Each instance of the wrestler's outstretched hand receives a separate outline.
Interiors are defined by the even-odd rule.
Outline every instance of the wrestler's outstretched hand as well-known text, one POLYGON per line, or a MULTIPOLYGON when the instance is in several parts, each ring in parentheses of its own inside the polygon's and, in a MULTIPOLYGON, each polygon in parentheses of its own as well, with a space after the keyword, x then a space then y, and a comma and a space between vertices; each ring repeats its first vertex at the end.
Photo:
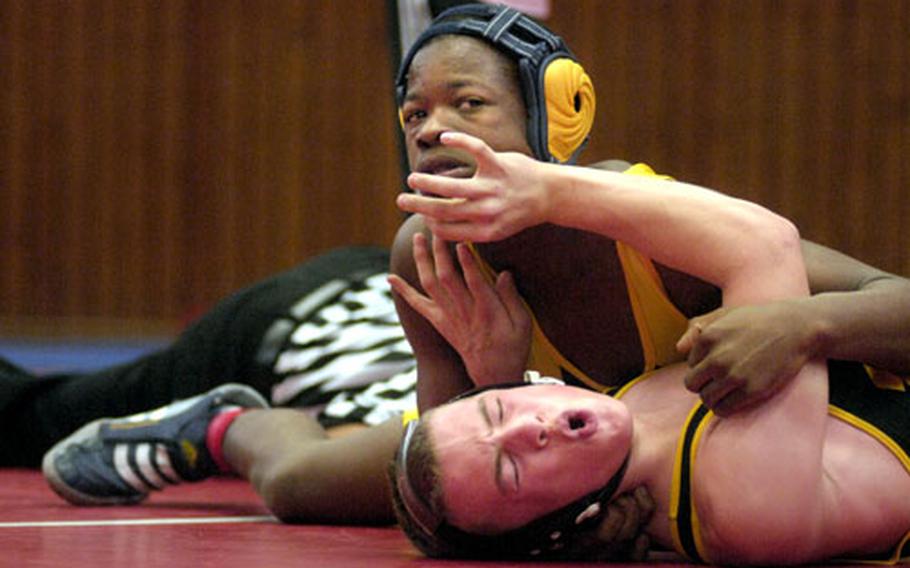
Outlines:
POLYGON ((447 146, 464 150, 472 156, 476 163, 476 170, 471 178, 464 179, 421 173, 411 173, 407 180, 408 185, 420 194, 402 193, 397 200, 398 207, 404 211, 422 214, 427 225, 435 235, 449 241, 489 242, 503 239, 545 221, 546 189, 536 171, 544 164, 522 154, 513 152, 497 153, 481 140, 463 133, 447 132, 440 136, 441 142, 447 146))
POLYGON ((722 308, 691 320, 687 330, 677 344, 677 349, 688 356, 689 370, 685 378, 686 388, 700 395, 705 405, 721 416, 726 416, 759 403, 774 394, 802 368, 814 355, 813 334, 794 302, 785 300, 767 304, 732 308, 722 308))
POLYGON ((531 319, 520 297, 511 274, 507 272, 499 273, 494 284, 487 281, 474 257, 466 245, 458 244, 455 249, 461 269, 454 262, 447 243, 437 237, 432 238, 432 257, 424 234, 418 233, 413 236, 413 254, 423 294, 397 275, 390 275, 389 280, 391 286, 412 308, 430 322, 437 331, 460 355, 471 378, 478 386, 488 384, 522 380, 530 347, 531 319))

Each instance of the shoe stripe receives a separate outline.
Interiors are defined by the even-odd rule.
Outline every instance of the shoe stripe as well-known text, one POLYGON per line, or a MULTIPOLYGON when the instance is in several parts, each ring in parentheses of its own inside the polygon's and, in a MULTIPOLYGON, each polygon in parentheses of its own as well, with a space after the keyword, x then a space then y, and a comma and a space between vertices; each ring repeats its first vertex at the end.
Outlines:
POLYGON ((142 494, 150 492, 150 487, 136 473, 131 466, 130 461, 130 446, 127 444, 118 444, 114 447, 113 456, 113 461, 115 469, 120 477, 134 489, 142 494))
POLYGON ((150 463, 165 484, 175 485, 181 482, 179 478, 175 477, 175 473, 171 467, 169 471, 164 471, 168 464, 170 463, 166 448, 163 444, 155 444, 152 451, 150 463), (162 465, 163 461, 164 467, 162 465))
POLYGON ((144 475, 142 466, 140 460, 143 445, 148 445, 148 443, 140 443, 142 442, 129 445, 128 460, 130 468, 140 481, 148 488, 147 491, 158 489, 155 483, 144 475))
POLYGON ((181 483, 183 480, 176 471, 173 466, 169 455, 166 448, 163 444, 156 444, 156 448, 154 462, 156 468, 169 483, 174 484, 181 483))
POLYGON ((135 461, 142 478, 150 485, 156 489, 160 490, 165 486, 166 482, 158 472, 153 464, 152 445, 149 443, 141 443, 136 446, 134 453, 135 461))

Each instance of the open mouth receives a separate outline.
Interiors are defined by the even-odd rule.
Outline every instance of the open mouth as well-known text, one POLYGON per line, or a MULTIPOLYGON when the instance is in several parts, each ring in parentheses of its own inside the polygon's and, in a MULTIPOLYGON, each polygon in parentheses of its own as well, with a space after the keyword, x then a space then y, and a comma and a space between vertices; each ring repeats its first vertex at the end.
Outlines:
POLYGON ((596 433, 598 426, 597 420, 592 412, 584 410, 578 410, 565 413, 562 417, 562 422, 565 433, 572 437, 584 438, 596 433))

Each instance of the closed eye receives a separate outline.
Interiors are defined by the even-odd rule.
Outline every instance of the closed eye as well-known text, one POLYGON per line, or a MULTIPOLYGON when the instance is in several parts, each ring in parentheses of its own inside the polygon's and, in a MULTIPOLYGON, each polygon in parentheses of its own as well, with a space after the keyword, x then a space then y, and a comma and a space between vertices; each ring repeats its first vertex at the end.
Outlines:
MULTIPOLYGON (((513 488, 514 491, 518 491, 520 484, 520 478, 518 464, 515 458, 510 454, 505 454, 506 461, 507 461, 511 470, 511 477, 514 483, 513 488)), ((502 425, 504 420, 504 407, 500 398, 496 397, 497 411, 497 418, 500 425, 502 425)), ((509 474, 505 473, 503 474, 506 476, 509 474)))
POLYGON ((512 472, 512 476, 514 483, 514 489, 517 493, 520 487, 520 479, 518 465, 516 461, 513 456, 507 454, 507 459, 510 465, 512 472))

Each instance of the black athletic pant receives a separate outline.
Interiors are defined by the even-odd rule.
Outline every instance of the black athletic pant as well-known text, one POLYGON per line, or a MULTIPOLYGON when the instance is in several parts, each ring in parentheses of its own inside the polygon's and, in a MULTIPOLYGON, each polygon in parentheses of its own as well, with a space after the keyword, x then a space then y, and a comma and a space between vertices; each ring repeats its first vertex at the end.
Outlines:
POLYGON ((152 409, 178 399, 198 394, 225 382, 239 382, 251 385, 268 398, 274 378, 270 362, 256 362, 256 356, 265 333, 276 319, 281 317, 305 294, 330 280, 356 273, 378 273, 388 270, 388 252, 378 248, 350 247, 331 251, 228 297, 183 333, 168 347, 132 362, 96 372, 60 374, 37 378, 0 358, 0 466, 35 467, 50 446, 87 422, 102 417, 121 416, 152 409))

